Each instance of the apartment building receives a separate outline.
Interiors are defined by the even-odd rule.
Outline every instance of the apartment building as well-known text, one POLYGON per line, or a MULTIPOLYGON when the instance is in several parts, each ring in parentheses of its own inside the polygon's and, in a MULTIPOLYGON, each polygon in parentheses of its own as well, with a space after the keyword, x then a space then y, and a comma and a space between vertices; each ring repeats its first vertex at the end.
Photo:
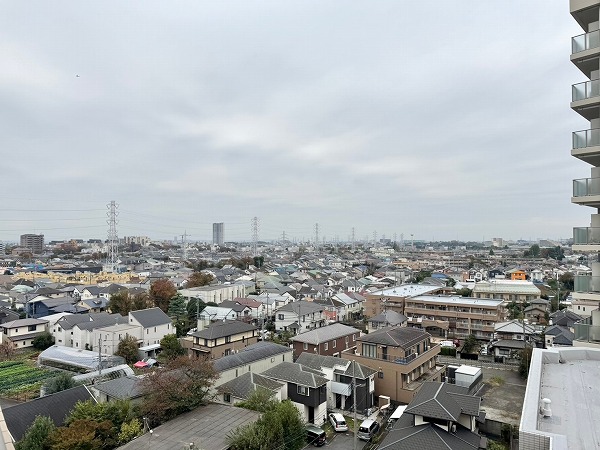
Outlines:
MULTIPOLYGON (((573 251, 600 252, 600 169, 600 32, 599 28, 600 0, 570 0, 570 12, 582 29, 584 33, 571 38, 571 61, 582 73, 584 81, 572 85, 571 108, 584 119, 581 130, 572 132, 572 155, 591 166, 591 177, 573 180, 573 203, 594 208, 589 227, 577 227, 573 229, 573 251)), ((572 294, 572 311, 583 316, 589 316, 600 302, 600 260, 592 263, 591 272, 576 275, 574 290, 572 294)))
POLYGON ((389 327, 357 338, 357 349, 342 352, 341 357, 348 360, 353 360, 376 371, 375 382, 375 396, 387 395, 395 402, 409 403, 424 381, 441 381, 441 376, 444 371, 444 365, 436 366, 436 357, 440 351, 440 346, 431 342, 431 335, 421 329, 409 327, 389 327))
POLYGON ((368 318, 377 316, 387 310, 395 311, 402 314, 404 313, 404 303, 406 299, 416 296, 430 294, 439 294, 444 292, 444 288, 439 286, 415 284, 406 284, 382 289, 369 294, 365 294, 365 299, 364 315, 368 318))
POLYGON ((477 282, 474 286, 472 292, 472 297, 482 299, 501 299, 508 302, 514 301, 519 303, 528 302, 540 297, 541 293, 540 289, 535 286, 535 284, 529 281, 519 280, 496 279, 492 280, 477 282))
POLYGON ((486 299, 455 296, 432 296, 425 295, 406 299, 404 312, 408 319, 408 326, 422 328, 433 336, 463 339, 472 333, 480 340, 492 340, 495 324, 506 320, 508 314, 505 301, 500 299, 486 299))
POLYGON ((44 248, 44 234, 37 235, 39 234, 24 234, 20 236, 20 246, 29 249, 33 253, 42 253, 44 248))
POLYGON ((178 290, 178 293, 188 300, 192 298, 200 299, 205 303, 213 302, 219 304, 223 301, 228 300, 232 300, 239 297, 246 297, 249 293, 254 292, 255 288, 254 283, 248 282, 237 282, 233 284, 229 284, 205 286, 178 290))

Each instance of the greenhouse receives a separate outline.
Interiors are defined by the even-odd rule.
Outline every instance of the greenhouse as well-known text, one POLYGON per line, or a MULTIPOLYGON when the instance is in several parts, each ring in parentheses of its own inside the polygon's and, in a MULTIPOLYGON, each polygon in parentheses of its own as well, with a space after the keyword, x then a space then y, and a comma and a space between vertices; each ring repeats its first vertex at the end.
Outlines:
POLYGON ((77 373, 86 373, 92 371, 114 367, 125 363, 124 358, 118 356, 108 355, 100 355, 96 352, 55 345, 40 353, 38 357, 38 367, 54 368, 77 373))

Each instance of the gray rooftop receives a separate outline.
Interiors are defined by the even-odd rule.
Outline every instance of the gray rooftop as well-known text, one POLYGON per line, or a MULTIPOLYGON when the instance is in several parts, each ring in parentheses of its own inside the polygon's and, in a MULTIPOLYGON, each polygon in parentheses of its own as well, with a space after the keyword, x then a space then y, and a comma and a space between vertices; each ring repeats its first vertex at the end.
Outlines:
POLYGON ((217 339, 222 337, 236 335, 236 334, 245 333, 253 330, 257 330, 256 326, 243 322, 235 320, 220 320, 213 323, 205 329, 192 334, 192 336, 205 339, 217 339))
POLYGON ((238 398, 247 399, 257 388, 263 388, 273 392, 282 387, 284 383, 269 379, 259 374, 251 372, 246 372, 238 377, 217 387, 217 391, 221 393, 228 393, 238 398))
POLYGON ((299 385, 315 388, 326 384, 328 380, 316 371, 297 363, 287 362, 281 362, 281 363, 263 372, 261 375, 274 379, 293 383, 299 385))
POLYGON ((597 421, 600 416, 600 390, 597 385, 600 374, 600 349, 577 347, 570 348, 534 349, 527 384, 520 425, 520 442, 526 445, 534 445, 531 443, 552 443, 547 447, 554 450, 571 449, 600 449, 600 428, 597 421), (543 417, 540 413, 540 403, 543 398, 551 399, 552 417, 543 417))
POLYGON ((429 334, 421 329, 410 327, 389 327, 378 330, 358 338, 358 341, 407 348, 429 337, 429 334))
POLYGON ((155 428, 152 434, 148 433, 118 448, 122 450, 168 450, 188 448, 190 443, 194 443, 197 448, 216 450, 228 450, 227 436, 232 430, 255 422, 261 415, 257 412, 232 406, 211 404, 197 408, 190 412, 183 414, 168 422, 155 428))
POLYGON ((237 353, 228 355, 213 361, 213 368, 218 372, 222 372, 229 369, 249 364, 253 362, 272 357, 279 354, 292 352, 291 348, 271 342, 261 341, 248 346, 241 350, 237 353))
POLYGON ((360 334, 360 330, 340 323, 333 323, 333 324, 302 333, 292 338, 292 341, 296 342, 307 343, 313 345, 318 345, 318 344, 354 334, 360 334))
POLYGON ((141 379, 134 376, 128 376, 126 377, 121 377, 96 384, 91 387, 107 395, 112 399, 132 399, 142 396, 140 386, 141 379))
POLYGON ((132 311, 128 314, 139 322, 142 327, 147 328, 166 324, 170 324, 172 321, 167 314, 165 314, 160 308, 156 307, 155 308, 143 309, 145 310, 132 311))

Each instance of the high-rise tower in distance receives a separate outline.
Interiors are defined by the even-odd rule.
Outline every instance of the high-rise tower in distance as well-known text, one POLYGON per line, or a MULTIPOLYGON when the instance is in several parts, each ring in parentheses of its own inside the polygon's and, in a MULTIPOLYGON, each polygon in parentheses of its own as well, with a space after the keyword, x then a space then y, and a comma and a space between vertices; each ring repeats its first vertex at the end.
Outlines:
POLYGON ((213 223, 213 236, 212 243, 216 245, 223 245, 224 241, 224 223, 220 222, 222 223, 213 223))
POLYGON ((20 246, 30 249, 35 254, 43 253, 44 245, 44 234, 37 235, 39 234, 24 234, 20 236, 20 246))
POLYGON ((589 316, 592 309, 597 309, 600 299, 600 125, 600 0, 570 0, 570 13, 583 30, 583 34, 573 37, 571 41, 571 60, 584 76, 586 80, 572 85, 572 95, 571 108, 587 121, 586 128, 572 133, 572 155, 591 166, 591 177, 573 180, 573 203, 593 208, 590 226, 574 228, 573 237, 573 251, 593 251, 596 255, 591 265, 592 273, 574 276, 573 311, 582 316, 589 316))

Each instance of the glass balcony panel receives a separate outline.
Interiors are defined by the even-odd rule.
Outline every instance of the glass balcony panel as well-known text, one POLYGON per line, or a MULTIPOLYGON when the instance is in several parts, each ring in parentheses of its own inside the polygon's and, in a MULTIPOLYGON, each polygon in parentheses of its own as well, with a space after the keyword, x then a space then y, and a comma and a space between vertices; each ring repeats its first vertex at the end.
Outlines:
POLYGON ((589 33, 584 34, 576 36, 572 38, 572 53, 576 53, 587 50, 595 48, 600 47, 600 30, 596 30, 589 33))
POLYGON ((587 178, 581 179, 573 180, 573 196, 578 197, 600 195, 600 178, 587 178))
POLYGON ((583 148, 600 145, 600 128, 596 129, 592 129, 584 130, 573 132, 573 149, 583 148))
POLYGON ((600 96, 600 80, 592 80, 585 82, 580 83, 572 85, 572 101, 582 100, 600 96))
POLYGON ((573 228, 573 243, 581 245, 592 244, 590 245, 600 244, 600 228, 586 227, 588 228, 573 228))
POLYGON ((584 275, 574 275, 574 290, 577 292, 600 292, 600 276, 584 275))

